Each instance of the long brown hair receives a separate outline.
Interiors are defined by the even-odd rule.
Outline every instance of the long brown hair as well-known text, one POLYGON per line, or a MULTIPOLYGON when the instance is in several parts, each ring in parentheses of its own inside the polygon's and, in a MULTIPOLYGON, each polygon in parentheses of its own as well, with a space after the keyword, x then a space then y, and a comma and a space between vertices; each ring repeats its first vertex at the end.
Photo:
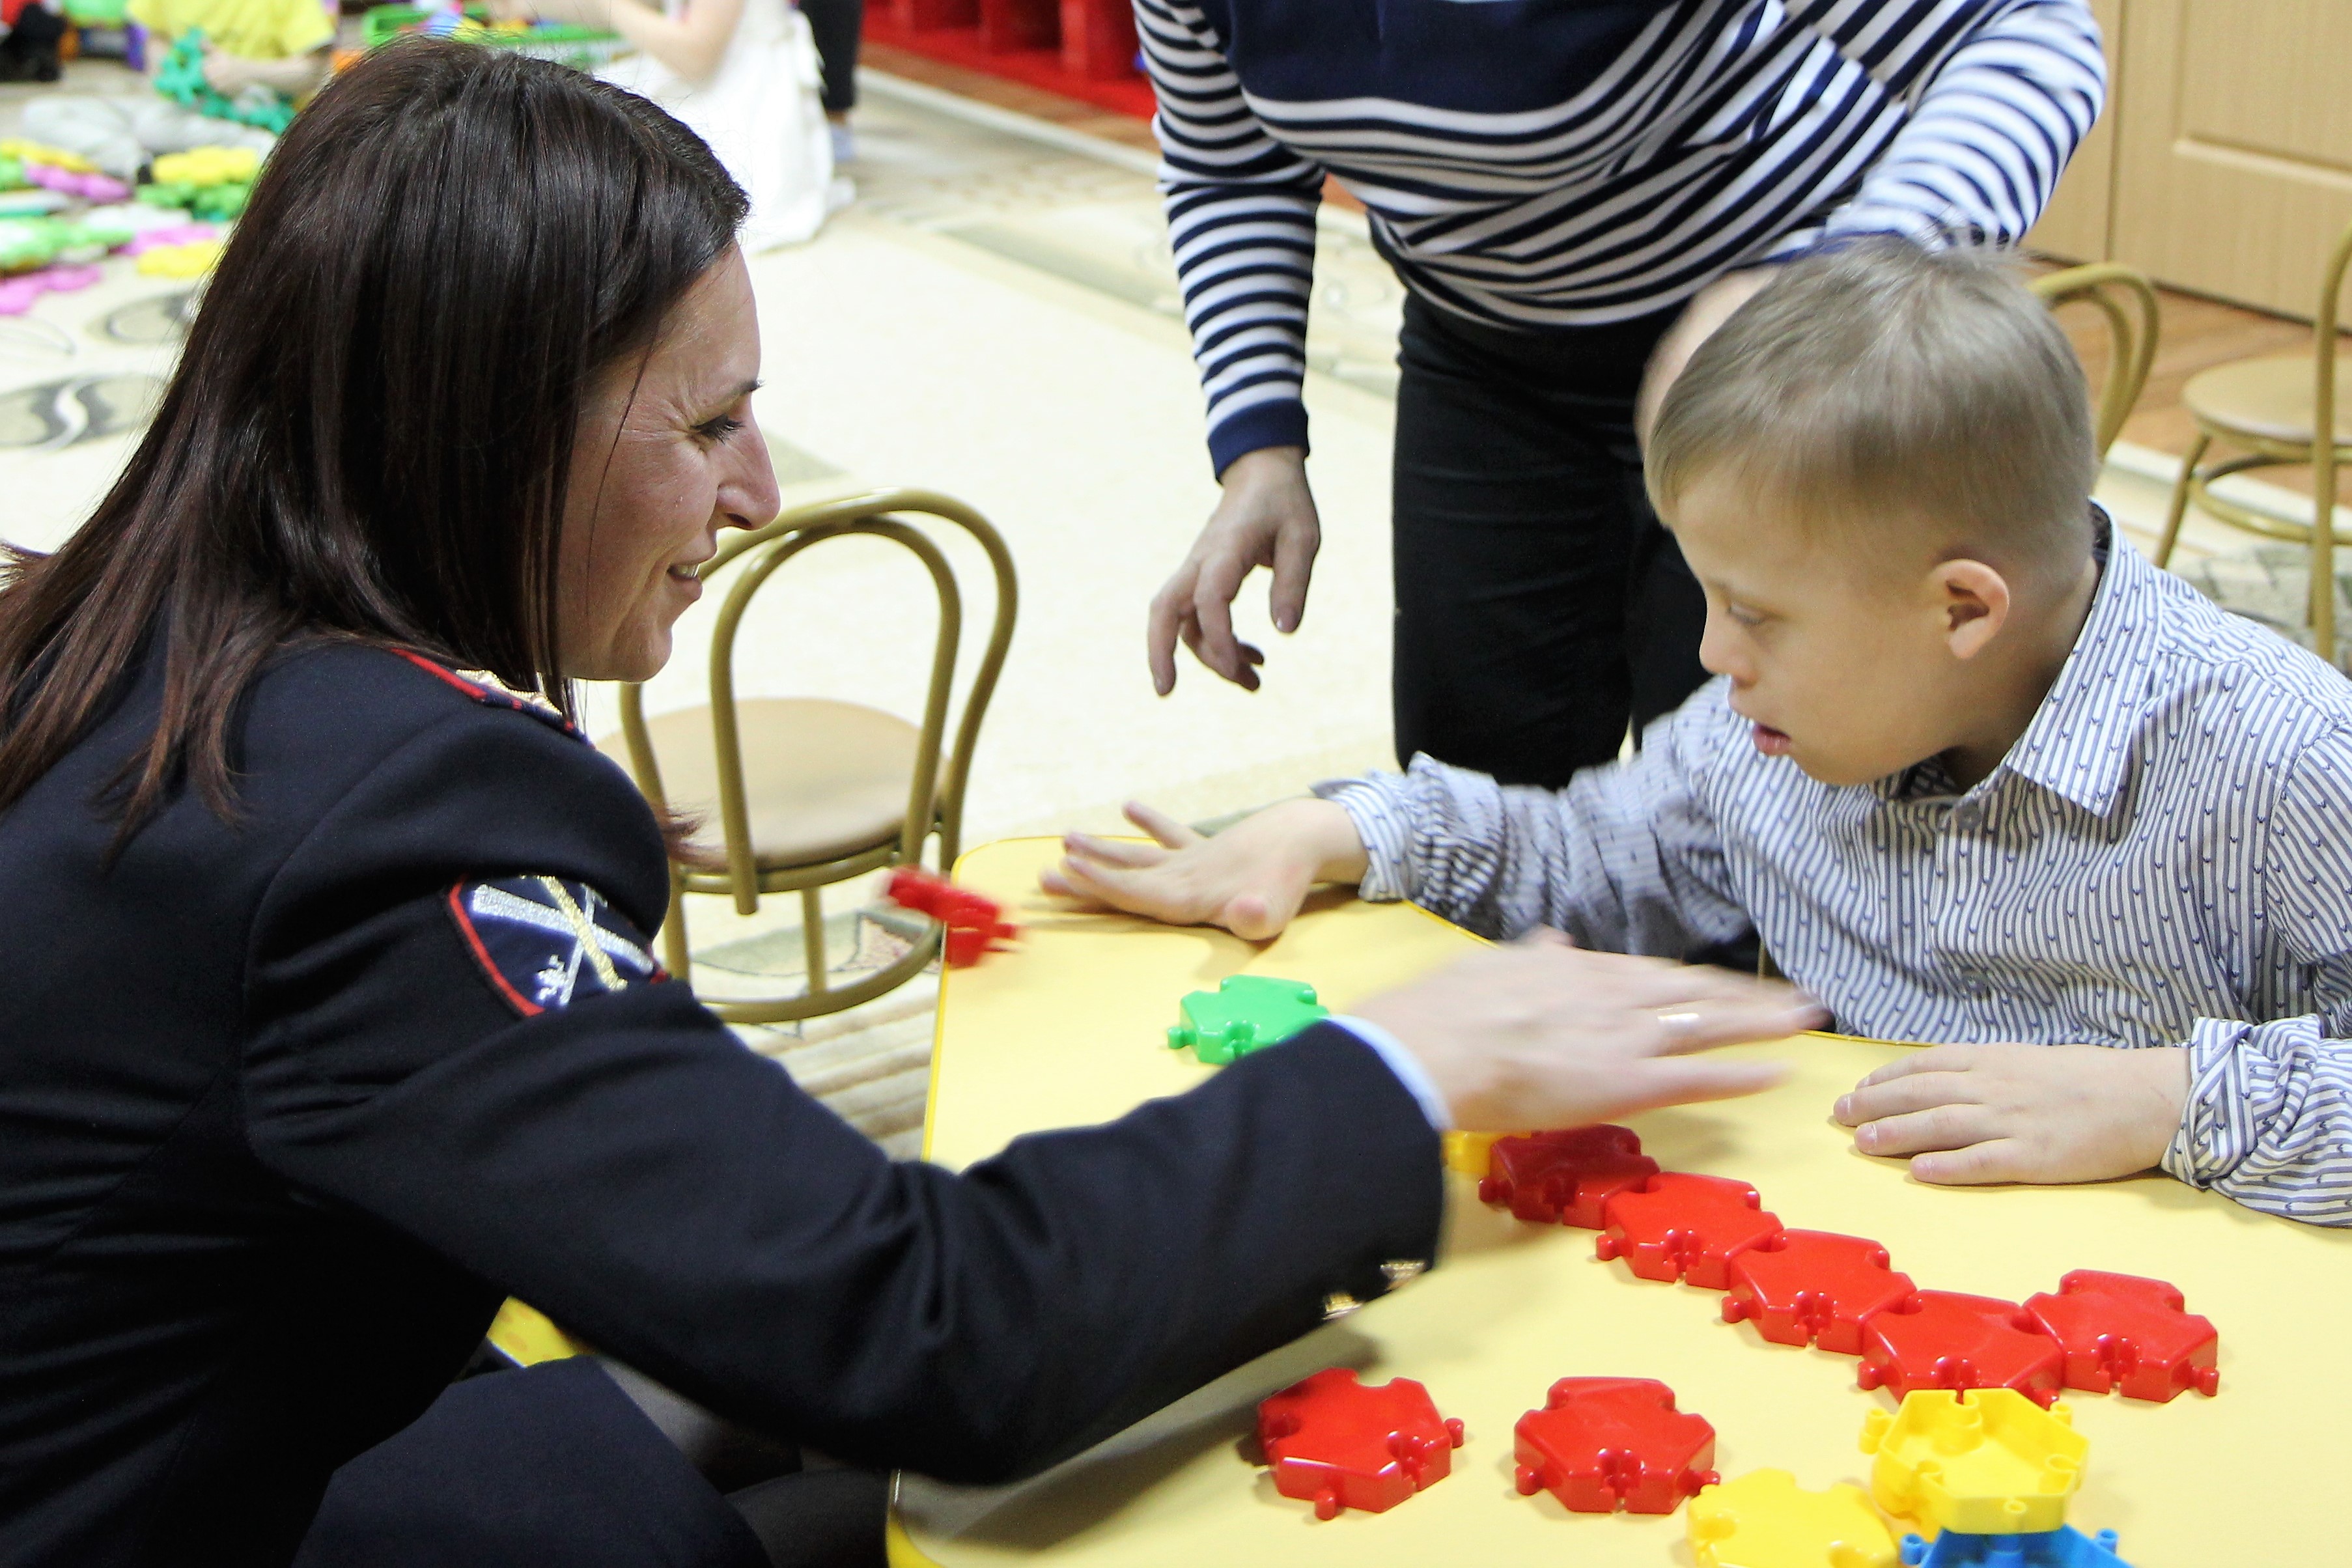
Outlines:
POLYGON ((671 307, 731 244, 746 199, 698 138, 655 105, 562 67, 456 43, 419 40, 387 47, 352 68, 299 116, 276 149, 206 290, 170 387, 123 474, 82 528, 53 555, 12 551, 0 566, 0 810, 14 803, 100 718, 142 658, 166 661, 161 720, 148 746, 130 761, 110 801, 129 835, 184 778, 222 816, 233 812, 232 721, 239 698, 274 652, 306 637, 347 637, 406 647, 572 707, 556 658, 556 564, 575 426, 598 374, 649 344, 671 307))

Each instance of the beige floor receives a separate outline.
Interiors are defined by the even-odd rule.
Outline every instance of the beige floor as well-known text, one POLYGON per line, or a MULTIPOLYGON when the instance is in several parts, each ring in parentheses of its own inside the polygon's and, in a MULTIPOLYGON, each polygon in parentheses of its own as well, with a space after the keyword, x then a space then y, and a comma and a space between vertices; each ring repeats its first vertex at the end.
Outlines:
MULTIPOLYGON (((1269 647, 1264 690, 1249 695, 1188 666, 1171 699, 1153 697, 1142 656, 1143 609, 1216 500, 1200 437, 1200 405, 1148 162, 1131 150, 876 76, 858 118, 860 199, 810 244, 753 258, 767 364, 757 407, 797 499, 879 485, 929 486, 969 500, 1002 526, 1020 566, 1021 624, 972 773, 967 840, 1117 824, 1119 802, 1140 795, 1195 819, 1294 793, 1317 778, 1388 763, 1387 456, 1391 428, 1397 289, 1352 215, 1326 212, 1307 384, 1326 539, 1305 628, 1290 638, 1268 634, 1261 576, 1240 605, 1240 625, 1269 647)), ((47 297, 26 321, 0 321, 0 538, 38 549, 65 538, 121 466, 146 401, 168 371, 187 286, 146 279, 119 259, 88 293, 47 297)), ((830 695, 914 712, 934 622, 919 569, 881 543, 848 540, 811 552, 764 593, 739 650, 738 683, 746 693, 830 695)), ((859 1121, 903 1150, 919 1118, 929 992, 910 989, 850 1018, 803 1029, 752 1032, 753 1043, 838 1091, 859 1121)), ((754 988, 798 971, 795 901, 775 900, 751 921, 698 900, 688 924, 713 987, 754 988)), ((2100 492, 2144 542, 2161 523, 2166 458, 2120 450, 2100 492)), ((648 689, 656 710, 702 700, 713 595, 681 625, 673 666, 648 689)), ((2221 579, 2293 599, 2237 535, 2195 527, 2179 564, 2221 562, 2221 579)), ((977 551, 950 547, 971 601, 989 603, 977 551)), ((98 91, 123 83, 119 68, 78 64, 69 87, 98 91)), ((583 694, 594 733, 616 725, 612 691, 583 694)), ((0 128, 10 124, 28 89, 0 89, 0 128)))

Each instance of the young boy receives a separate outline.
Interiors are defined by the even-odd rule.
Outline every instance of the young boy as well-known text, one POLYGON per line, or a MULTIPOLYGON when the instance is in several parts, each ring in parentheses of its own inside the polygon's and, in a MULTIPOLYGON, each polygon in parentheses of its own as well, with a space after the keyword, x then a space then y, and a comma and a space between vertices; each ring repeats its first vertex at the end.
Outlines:
POLYGON ((2047 310, 1985 258, 1883 242, 1795 263, 1702 346, 1664 400, 1647 454, 1651 494, 1708 595, 1702 659, 1719 678, 1649 730, 1637 754, 1545 793, 1416 758, 1408 773, 1328 784, 1204 840, 1142 807, 1130 812, 1160 847, 1076 837, 1046 887, 1164 919, 1271 935, 1318 879, 1357 883, 1367 899, 1410 899, 1479 931, 1502 937, 1547 924, 1590 946, 1673 956, 1755 932, 1778 965, 1856 1035, 1947 1042, 1871 1075, 1834 1108, 1865 1153, 1906 1156, 1927 1182, 2074 1182, 2161 1168, 2256 1208, 2324 1225, 2352 1225, 2352 685, 2316 657, 2220 610, 2136 554, 2087 498, 2096 467, 2082 374, 2047 310))

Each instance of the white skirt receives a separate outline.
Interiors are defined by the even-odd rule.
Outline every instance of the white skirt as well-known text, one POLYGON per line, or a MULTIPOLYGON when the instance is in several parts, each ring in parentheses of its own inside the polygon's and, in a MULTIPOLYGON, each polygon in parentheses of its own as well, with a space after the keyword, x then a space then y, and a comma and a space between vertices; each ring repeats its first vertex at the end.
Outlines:
POLYGON ((847 183, 835 178, 829 133, 821 105, 819 60, 808 24, 798 9, 781 0, 744 0, 744 10, 716 72, 703 82, 688 81, 644 52, 614 60, 599 74, 604 79, 657 102, 702 137, 750 198, 751 212, 740 236, 745 251, 755 252, 808 239, 847 197, 847 183))

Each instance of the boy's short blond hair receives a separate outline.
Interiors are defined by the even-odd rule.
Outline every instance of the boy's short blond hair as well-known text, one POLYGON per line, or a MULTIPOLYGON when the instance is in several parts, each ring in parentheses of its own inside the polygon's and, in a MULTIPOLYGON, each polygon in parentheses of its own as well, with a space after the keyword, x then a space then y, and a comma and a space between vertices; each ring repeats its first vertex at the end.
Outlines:
POLYGON ((1937 559, 1978 558, 2000 569, 2060 568, 2084 556, 2091 542, 2088 500, 2098 468, 2084 372, 2051 312, 1992 255, 1963 249, 1929 251, 1902 239, 1874 239, 1792 262, 1702 344, 1664 397, 1650 435, 1644 463, 1651 498, 1663 517, 1700 477, 1727 470, 1761 500, 1802 519, 1830 521, 1866 560, 1890 526, 1929 531, 1937 559))

